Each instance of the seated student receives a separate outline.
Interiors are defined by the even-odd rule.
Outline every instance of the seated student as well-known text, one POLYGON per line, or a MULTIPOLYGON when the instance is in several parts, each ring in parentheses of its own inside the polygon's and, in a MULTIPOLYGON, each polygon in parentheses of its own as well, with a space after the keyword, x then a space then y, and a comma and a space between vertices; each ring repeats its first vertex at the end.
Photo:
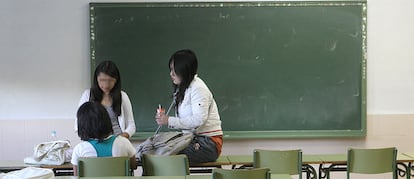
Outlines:
POLYGON ((180 129, 184 132, 191 132, 197 135, 196 136, 190 145, 178 154, 183 154, 187 155, 190 164, 209 162, 215 161, 220 155, 223 143, 221 123, 218 108, 211 92, 205 83, 197 76, 198 63, 197 58, 194 52, 187 49, 176 51, 173 55, 172 55, 168 63, 170 72, 170 76, 174 87, 174 95, 176 112, 175 116, 168 116, 164 113, 160 113, 155 116, 158 125, 166 125, 173 129, 180 129))
POLYGON ((135 149, 127 138, 121 136, 117 136, 113 135, 113 130, 111 121, 108 114, 106 110, 100 103, 94 102, 87 102, 79 107, 77 114, 77 118, 78 136, 81 138, 82 142, 75 146, 73 150, 71 162, 73 164, 74 174, 76 177, 77 173, 78 158, 83 157, 111 157, 126 156, 130 157, 130 163, 132 169, 136 169, 136 164, 135 155, 136 151, 135 149))

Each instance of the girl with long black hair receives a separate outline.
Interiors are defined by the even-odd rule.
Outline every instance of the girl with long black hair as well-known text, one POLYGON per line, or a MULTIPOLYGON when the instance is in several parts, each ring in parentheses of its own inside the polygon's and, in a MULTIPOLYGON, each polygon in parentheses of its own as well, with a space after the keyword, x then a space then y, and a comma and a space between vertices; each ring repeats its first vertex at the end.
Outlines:
POLYGON ((168 116, 163 113, 156 114, 156 122, 160 125, 168 125, 169 128, 180 129, 184 132, 191 132, 195 134, 193 141, 187 148, 180 152, 180 154, 186 154, 191 164, 198 163, 211 162, 217 159, 221 152, 223 141, 222 136, 223 134, 221 126, 221 122, 217 106, 212 94, 207 86, 197 75, 198 63, 195 53, 190 50, 187 49, 183 50, 179 50, 172 55, 169 61, 170 77, 171 77, 174 89, 173 93, 175 101, 176 112, 175 116, 168 116))

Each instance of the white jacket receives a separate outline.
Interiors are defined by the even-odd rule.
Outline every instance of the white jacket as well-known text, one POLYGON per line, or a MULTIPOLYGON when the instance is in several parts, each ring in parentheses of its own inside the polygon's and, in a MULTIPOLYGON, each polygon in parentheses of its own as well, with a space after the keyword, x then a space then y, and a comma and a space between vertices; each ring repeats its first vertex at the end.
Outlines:
POLYGON ((169 128, 178 129, 183 129, 183 132, 192 132, 200 135, 211 136, 221 135, 223 134, 221 126, 221 122, 217 106, 212 94, 204 82, 196 75, 194 79, 186 90, 185 95, 183 100, 178 107, 178 115, 175 117, 169 117, 168 124, 169 128))
MULTIPOLYGON (((129 98, 127 94, 123 91, 121 91, 121 96, 122 100, 121 107, 121 114, 118 118, 119 125, 122 132, 126 132, 128 133, 130 137, 132 137, 136 130, 135 123, 133 115, 132 106, 129 98)), ((89 101, 90 95, 90 89, 86 89, 88 90, 85 90, 79 102, 78 108, 79 107, 84 103, 88 101, 89 101)), ((75 131, 77 131, 77 119, 75 119, 75 131)))

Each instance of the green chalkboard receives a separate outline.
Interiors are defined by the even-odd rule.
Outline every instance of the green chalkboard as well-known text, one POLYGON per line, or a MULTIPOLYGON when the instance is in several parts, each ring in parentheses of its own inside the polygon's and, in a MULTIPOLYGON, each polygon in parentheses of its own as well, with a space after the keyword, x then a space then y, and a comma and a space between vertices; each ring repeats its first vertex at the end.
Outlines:
POLYGON ((239 2, 155 3, 90 3, 91 72, 100 61, 111 60, 117 64, 121 72, 123 90, 128 93, 132 102, 137 129, 136 138, 145 138, 158 128, 154 120, 155 110, 158 105, 168 106, 171 100, 172 86, 169 76, 168 61, 171 54, 180 49, 187 48, 194 50, 199 58, 199 76, 206 82, 213 94, 219 107, 225 137, 230 138, 327 137, 357 137, 366 136, 366 1, 337 1, 295 2, 239 2))

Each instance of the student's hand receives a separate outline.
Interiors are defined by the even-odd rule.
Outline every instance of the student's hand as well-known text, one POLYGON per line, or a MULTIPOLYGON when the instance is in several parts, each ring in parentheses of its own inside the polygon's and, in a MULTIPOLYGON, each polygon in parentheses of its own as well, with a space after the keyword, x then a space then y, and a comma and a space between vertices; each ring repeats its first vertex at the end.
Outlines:
POLYGON ((168 120, 169 116, 168 116, 163 113, 160 113, 155 116, 157 124, 160 125, 168 125, 168 120))
POLYGON ((124 132, 119 135, 126 138, 129 138, 130 137, 128 133, 124 132))

